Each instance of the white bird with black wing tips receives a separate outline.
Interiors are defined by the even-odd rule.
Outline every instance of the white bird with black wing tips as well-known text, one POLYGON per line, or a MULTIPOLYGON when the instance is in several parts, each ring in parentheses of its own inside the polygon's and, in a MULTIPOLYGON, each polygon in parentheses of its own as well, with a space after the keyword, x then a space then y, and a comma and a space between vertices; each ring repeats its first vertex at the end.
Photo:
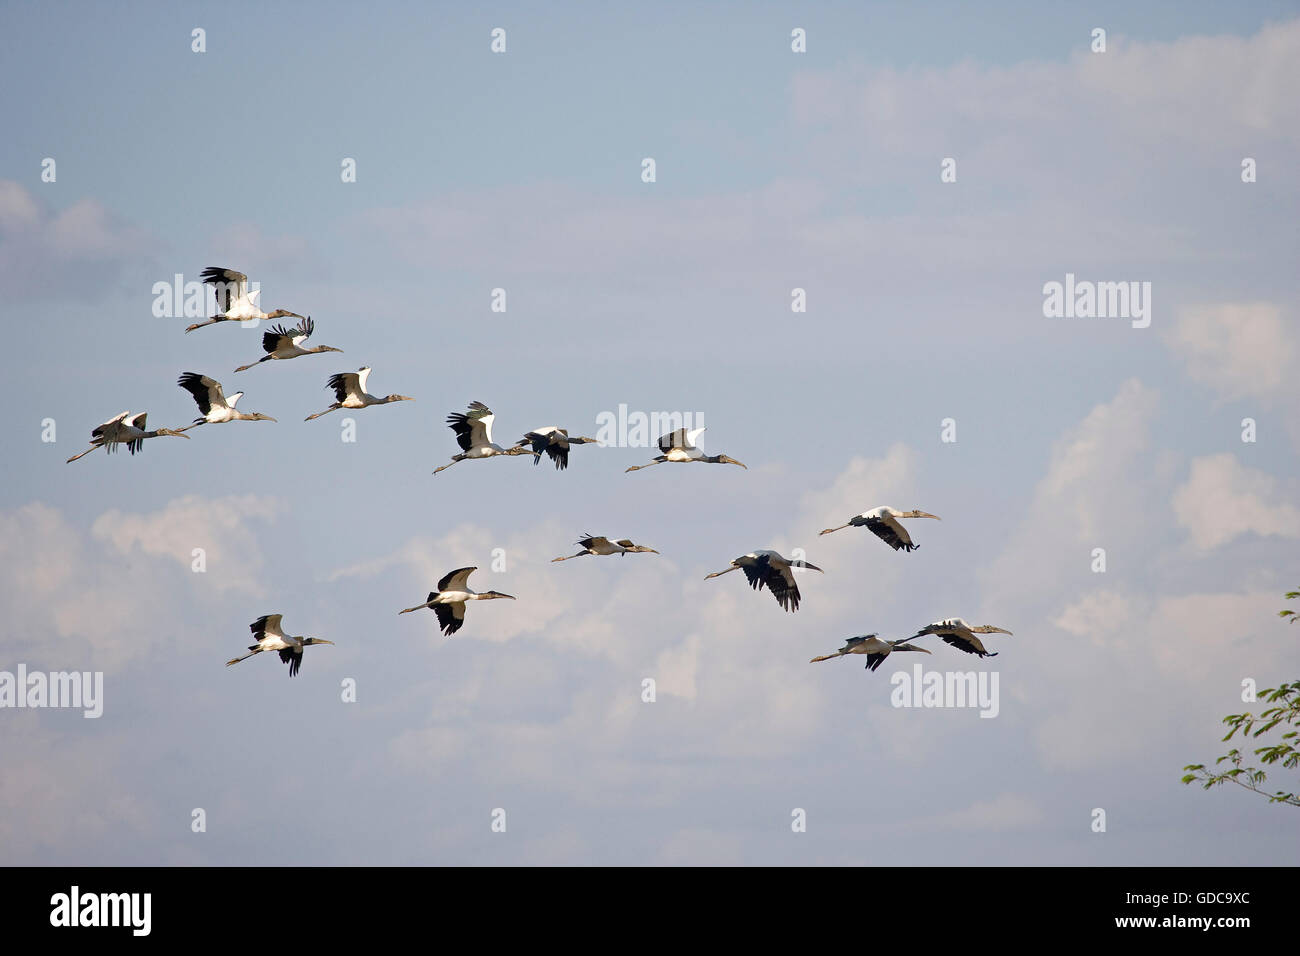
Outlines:
POLYGON ((256 654, 271 651, 278 652, 281 662, 289 664, 289 677, 296 676, 302 662, 303 648, 312 645, 332 644, 334 642, 318 638, 293 636, 284 634, 281 627, 282 614, 276 613, 260 617, 249 626, 256 643, 248 647, 249 653, 228 661, 226 666, 231 666, 256 654))
POLYGON ((918 631, 910 640, 933 634, 940 637, 946 643, 964 652, 983 657, 997 656, 997 652, 989 652, 977 635, 997 633, 1012 635, 1011 631, 990 625, 972 626, 960 618, 952 618, 933 623, 918 631))
POLYGON ((240 372, 263 362, 274 360, 286 360, 306 355, 327 352, 342 352, 342 350, 334 347, 322 345, 306 348, 301 344, 310 337, 314 330, 314 324, 308 316, 296 327, 287 329, 282 326, 276 326, 264 333, 262 347, 267 354, 257 361, 237 368, 234 372, 240 372))
POLYGON ((268 313, 261 310, 256 301, 260 294, 260 290, 249 291, 247 275, 232 269, 208 266, 200 275, 205 284, 213 286, 216 292, 219 312, 205 322, 193 324, 186 328, 187 333, 205 326, 225 321, 244 321, 290 317, 302 319, 302 315, 291 311, 278 309, 268 313))
POLYGON ((733 560, 729 568, 706 575, 706 581, 738 569, 743 570, 752 588, 759 590, 766 586, 783 609, 793 612, 798 610, 801 598, 794 574, 794 568, 815 570, 821 572, 820 568, 807 562, 787 559, 774 550, 760 549, 741 556, 733 560))
POLYGON ((467 567, 451 571, 438 582, 436 591, 430 592, 425 603, 399 611, 399 615, 430 607, 435 612, 440 628, 449 637, 461 628, 464 622, 467 601, 502 599, 515 600, 514 596, 495 591, 476 592, 468 587, 468 576, 478 568, 467 567))
POLYGON ((327 410, 308 416, 304 421, 309 421, 338 409, 357 409, 394 402, 415 400, 408 396, 393 394, 381 398, 370 394, 366 391, 367 380, 372 370, 370 367, 363 367, 356 372, 338 373, 333 375, 328 379, 326 387, 334 389, 336 400, 327 410))
POLYGON ((99 448, 104 448, 107 454, 114 452, 119 445, 125 445, 132 455, 141 450, 144 439, 163 436, 189 438, 190 436, 182 434, 183 430, 159 429, 152 431, 145 430, 147 413, 140 413, 133 416, 127 411, 101 424, 92 430, 92 444, 90 448, 68 459, 66 463, 71 463, 99 448))
POLYGON ((910 535, 898 519, 907 518, 929 518, 940 520, 938 516, 917 510, 903 511, 886 506, 882 506, 862 513, 851 518, 846 524, 822 530, 819 534, 824 535, 849 527, 865 527, 895 550, 913 551, 920 546, 913 543, 910 535))
POLYGON ((521 445, 505 448, 492 442, 491 431, 495 415, 485 404, 477 401, 470 403, 467 413, 451 413, 447 419, 448 426, 452 429, 463 452, 452 457, 449 463, 434 470, 435 475, 461 461, 501 456, 513 456, 531 453, 529 449, 521 445))
POLYGON ((901 640, 882 640, 875 633, 848 638, 844 647, 832 654, 815 657, 810 662, 814 663, 853 654, 867 654, 866 670, 876 671, 889 654, 896 651, 912 651, 930 654, 930 650, 914 646, 901 640))
POLYGON ((608 555, 646 552, 659 554, 655 549, 645 546, 634 544, 630 539, 622 539, 615 541, 602 536, 592 536, 586 534, 576 543, 584 549, 576 554, 552 559, 552 563, 559 562, 587 555, 608 555))
POLYGON ((240 391, 226 397, 221 383, 207 376, 192 372, 181 374, 177 384, 191 394, 199 408, 201 415, 190 425, 178 430, 183 432, 203 424, 237 421, 277 421, 273 417, 260 413, 247 413, 237 410, 235 406, 244 393, 240 391))
POLYGON ((706 427, 693 429, 681 428, 660 437, 657 443, 663 453, 647 464, 628 467, 625 471, 630 472, 666 462, 693 462, 734 464, 746 469, 746 465, 723 454, 707 456, 697 447, 696 443, 706 427))
POLYGON ((546 426, 526 433, 517 446, 529 446, 535 457, 534 464, 538 464, 543 453, 549 456, 558 470, 567 469, 570 446, 591 443, 598 443, 597 439, 586 437, 571 437, 566 429, 555 426, 546 426))

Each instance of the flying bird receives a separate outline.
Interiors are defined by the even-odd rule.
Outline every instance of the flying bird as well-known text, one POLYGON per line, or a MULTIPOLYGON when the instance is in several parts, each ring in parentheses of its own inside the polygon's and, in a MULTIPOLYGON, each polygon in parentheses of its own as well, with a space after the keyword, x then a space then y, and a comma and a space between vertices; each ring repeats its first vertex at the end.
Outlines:
POLYGON ((289 664, 289 677, 296 676, 302 662, 303 648, 310 645, 331 644, 334 642, 318 638, 285 635, 281 628, 282 613, 261 616, 249 626, 256 642, 248 647, 250 653, 233 659, 227 662, 226 666, 230 666, 262 652, 278 651, 281 662, 289 664))
POLYGON ((363 367, 356 372, 338 373, 331 376, 327 381, 327 388, 332 388, 335 393, 336 401, 324 411, 308 416, 304 421, 309 421, 338 409, 358 409, 370 406, 415 399, 408 396, 393 394, 381 398, 366 392, 366 384, 372 369, 368 367, 363 367))
POLYGON ((977 634, 1001 633, 1011 635, 1010 631, 992 625, 972 626, 960 618, 945 619, 922 628, 910 639, 914 640, 920 637, 932 634, 939 636, 946 643, 964 652, 983 657, 997 656, 997 652, 989 652, 977 634))
POLYGON ((552 563, 563 561, 586 555, 609 555, 641 552, 658 553, 655 549, 645 546, 634 544, 630 539, 622 539, 614 541, 602 536, 592 536, 585 534, 577 543, 583 550, 576 554, 552 559, 552 563))
POLYGON ((813 658, 810 662, 814 663, 852 654, 867 654, 866 670, 876 671, 889 654, 895 651, 910 651, 932 653, 927 649, 914 646, 901 640, 881 640, 875 633, 847 638, 846 645, 834 653, 813 658))
POLYGON ((491 431, 495 415, 484 403, 476 401, 469 404, 467 413, 451 413, 447 419, 447 424, 454 432, 463 453, 453 456, 449 463, 434 470, 435 475, 461 460, 518 455, 532 452, 520 445, 507 449, 492 442, 491 431))
POLYGON ((895 550, 903 550, 909 552, 917 549, 919 545, 914 544, 908 532, 898 519, 905 518, 931 518, 940 520, 937 516, 918 510, 904 512, 887 506, 882 506, 862 513, 851 518, 846 524, 822 530, 819 534, 824 535, 852 526, 857 527, 864 526, 895 550))
POLYGON ((518 443, 519 446, 530 446, 534 457, 534 464, 538 464, 543 453, 547 454, 554 463, 557 470, 567 469, 570 446, 591 443, 598 443, 597 439, 585 437, 570 437, 567 430, 556 426, 546 426, 526 433, 518 443))
POLYGON ((300 322, 298 326, 288 329, 278 325, 263 334, 263 350, 268 354, 255 362, 239 367, 235 371, 240 372, 263 362, 274 360, 286 360, 309 354, 328 352, 342 352, 342 349, 321 345, 305 349, 301 344, 309 338, 314 330, 314 324, 309 316, 300 322))
POLYGON ((655 458, 647 464, 629 467, 625 471, 630 472, 665 462, 694 462, 735 464, 747 469, 746 465, 723 454, 707 456, 696 446, 696 441, 705 430, 705 426, 693 429, 680 428, 659 438, 657 444, 663 454, 655 458))
POLYGON ((797 611, 801 598, 793 572, 794 568, 805 568, 822 572, 820 568, 804 561, 793 561, 784 557, 775 551, 763 549, 751 552, 734 559, 729 568, 706 575, 706 581, 738 569, 743 570, 752 588, 760 591, 765 584, 782 608, 791 612, 797 611))
POLYGON ((147 413, 140 413, 134 416, 127 411, 92 429, 92 444, 90 448, 68 459, 66 463, 70 463, 101 447, 108 453, 114 452, 118 445, 125 445, 132 455, 141 450, 144 439, 162 436, 189 438, 183 431, 163 428, 152 431, 145 431, 147 413))
POLYGON ((446 636, 450 636, 463 626, 467 601, 476 600, 507 599, 516 600, 513 596, 496 591, 476 592, 468 588, 467 579, 477 567, 467 567, 451 571, 438 582, 436 591, 430 592, 425 603, 400 611, 399 615, 430 607, 436 614, 440 628, 446 636))
POLYGON ((187 333, 202 327, 224 321, 242 321, 290 317, 303 319, 299 313, 278 309, 268 313, 261 310, 256 301, 260 294, 260 289, 249 292, 247 275, 234 270, 208 266, 201 274, 202 282, 214 287, 217 295, 217 306, 220 311, 205 322, 193 324, 186 328, 187 333))
POLYGON ((273 417, 260 413, 247 413, 237 410, 235 406, 244 393, 240 391, 226 398, 221 383, 207 376, 188 371, 179 377, 177 384, 191 394, 197 404, 201 414, 192 424, 179 430, 183 432, 206 423, 224 423, 238 420, 247 421, 277 421, 273 417))

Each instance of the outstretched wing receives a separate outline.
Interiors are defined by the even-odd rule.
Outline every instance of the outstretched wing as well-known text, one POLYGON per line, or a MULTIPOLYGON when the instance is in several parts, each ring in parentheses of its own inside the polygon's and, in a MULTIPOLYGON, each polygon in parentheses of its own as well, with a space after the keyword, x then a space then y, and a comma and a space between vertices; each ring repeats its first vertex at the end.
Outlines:
POLYGON ((92 430, 92 439, 99 439, 102 441, 112 440, 111 435, 118 431, 120 426, 131 414, 128 410, 101 424, 92 430))
POLYGON ((212 378, 192 372, 181 374, 177 384, 190 393, 196 402, 202 415, 206 416, 214 405, 220 407, 228 405, 221 384, 212 378))
MULTIPOLYGON (((142 432, 146 430, 147 418, 147 413, 140 413, 127 420, 125 424, 142 432)), ((132 455, 142 450, 143 444, 143 438, 136 438, 126 443, 127 447, 132 455)))
POLYGON ((864 520, 867 528, 878 537, 895 550, 905 550, 909 552, 915 550, 918 546, 913 544, 905 529, 895 521, 878 517, 871 517, 864 520))
POLYGON ((981 640, 973 634, 968 635, 944 634, 941 639, 946 643, 966 653, 975 655, 982 658, 997 655, 987 651, 981 640))
POLYGON ((299 346, 311 336, 314 330, 314 323, 309 317, 303 319, 293 331, 292 336, 292 343, 299 346))
POLYGON ((451 413, 447 419, 448 426, 455 432, 458 443, 464 452, 476 446, 491 444, 491 426, 494 415, 488 407, 479 401, 470 402, 468 413, 451 413))
POLYGON ((657 442, 658 446, 664 454, 668 454, 673 448, 688 450, 694 448, 699 437, 706 430, 705 426, 694 429, 679 428, 660 437, 657 442))
POLYGON ((269 354, 293 344, 296 331, 289 330, 278 324, 264 333, 262 343, 264 351, 269 354))
POLYGON ((247 291, 247 276, 235 270, 216 267, 206 267, 201 274, 201 278, 204 283, 214 286, 217 296, 217 301, 222 312, 229 312, 235 298, 242 297, 247 291))
MULTIPOLYGON (((567 430, 552 426, 527 432, 519 444, 531 444, 532 452, 538 456, 545 452, 555 464, 557 470, 564 470, 568 465, 569 442, 567 430)), ((538 463, 540 459, 535 457, 534 464, 538 463)))
POLYGON ((347 398, 349 394, 357 392, 359 388, 359 380, 358 373, 337 373, 328 378, 327 387, 333 389, 336 401, 342 403, 347 398))
POLYGON ((277 613, 262 616, 250 625, 250 630, 256 640, 260 642, 268 636, 283 639, 284 635, 281 629, 282 614, 277 613))
POLYGON ((466 567, 451 571, 442 578, 437 585, 439 592, 446 591, 463 591, 467 589, 467 580, 470 574, 478 568, 474 567, 466 567))
POLYGON ((437 604, 433 606, 441 629, 445 635, 450 636, 463 626, 466 605, 463 601, 449 604, 437 604))
POLYGON ((289 664, 289 677, 296 676, 301 665, 303 656, 303 652, 301 646, 299 646, 279 650, 280 660, 289 664))
POLYGON ((766 585, 782 608, 789 611, 797 611, 801 596, 792 574, 788 568, 773 567, 767 555, 761 555, 751 564, 745 564, 741 567, 754 590, 759 590, 766 585))

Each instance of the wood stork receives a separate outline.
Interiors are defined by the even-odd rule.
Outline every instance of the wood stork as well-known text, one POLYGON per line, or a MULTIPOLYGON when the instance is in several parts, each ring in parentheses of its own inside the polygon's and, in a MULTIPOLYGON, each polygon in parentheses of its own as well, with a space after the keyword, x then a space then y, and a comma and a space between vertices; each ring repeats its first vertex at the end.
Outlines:
POLYGON ((486 458, 498 456, 510 456, 532 453, 529 449, 521 445, 507 449, 492 442, 491 430, 495 415, 484 403, 473 401, 468 407, 468 413, 451 413, 447 419, 447 424, 454 432, 463 453, 453 456, 449 463, 434 470, 435 475, 462 460, 486 458))
POLYGON ((435 612, 440 628, 449 637, 463 626, 467 601, 476 600, 507 599, 515 600, 514 596, 495 591, 475 592, 468 587, 467 580, 476 567, 466 567, 451 571, 438 582, 436 591, 430 592, 425 603, 400 611, 399 615, 430 607, 435 612))
POLYGON ((895 651, 913 651, 930 654, 929 650, 906 643, 902 640, 881 640, 875 633, 848 638, 844 647, 831 654, 815 657, 810 662, 814 663, 852 654, 867 654, 866 670, 876 671, 889 654, 895 651))
POLYGON ((576 554, 552 559, 552 563, 563 561, 587 555, 608 555, 644 552, 659 554, 655 549, 645 546, 634 544, 630 539, 622 539, 614 541, 602 536, 593 536, 585 533, 576 543, 584 549, 576 554))
POLYGON ((264 333, 262 346, 267 355, 253 363, 239 367, 235 371, 240 372, 263 362, 274 360, 286 360, 309 354, 328 352, 342 352, 342 349, 321 345, 305 349, 301 344, 314 332, 314 324, 308 316, 294 328, 286 329, 282 326, 276 326, 264 333))
POLYGON ((695 429, 681 428, 660 437, 656 443, 663 453, 647 464, 629 467, 624 472, 630 472, 654 465, 667 462, 694 462, 734 464, 747 469, 746 465, 723 454, 707 457, 696 445, 696 441, 705 430, 705 426, 695 429))
POLYGON ((546 426, 526 433, 518 443, 519 446, 531 446, 531 450, 534 455, 534 464, 538 464, 543 453, 547 454, 554 463, 557 470, 567 469, 570 446, 591 443, 598 443, 597 439, 585 437, 570 437, 567 430, 556 426, 546 426))
POLYGON ((277 421, 273 417, 260 413, 246 413, 235 409, 236 404, 243 395, 242 391, 235 393, 227 398, 224 394, 222 385, 212 378, 192 372, 181 374, 177 384, 192 395, 202 415, 190 425, 178 431, 182 432, 206 423, 224 423, 238 420, 247 421, 277 421))
POLYGON ((209 266, 200 274, 204 283, 213 286, 216 292, 219 312, 205 322, 193 324, 186 328, 187 333, 202 327, 224 321, 243 321, 289 317, 303 319, 302 315, 291 311, 278 309, 268 313, 262 311, 256 302, 261 290, 248 291, 248 276, 235 270, 209 266))
POLYGON ((801 598, 793 572, 795 567, 821 571, 819 567, 803 561, 793 561, 772 550, 760 549, 741 556, 733 560, 729 568, 706 575, 706 581, 738 569, 743 570, 752 588, 759 590, 766 585, 782 608, 791 612, 797 611, 801 598))
POLYGON ((250 630, 254 636, 256 643, 247 647, 250 653, 233 659, 227 662, 226 666, 231 666, 256 654, 268 651, 278 651, 281 661, 289 664, 289 677, 296 676, 302 662, 303 648, 310 645, 333 644, 331 641, 318 638, 293 636, 284 634, 281 628, 282 614, 276 613, 260 617, 250 625, 250 630))
POLYGON ((977 634, 1001 633, 1011 635, 1010 631, 992 625, 972 626, 960 618, 952 618, 933 623, 918 631, 911 640, 927 635, 933 634, 941 637, 944 642, 964 652, 983 657, 997 656, 997 652, 989 652, 977 634))
POLYGON ((332 375, 327 381, 326 387, 334 389, 336 401, 324 411, 308 416, 304 421, 309 421, 338 409, 358 409, 370 406, 415 399, 408 396, 393 394, 381 398, 366 392, 366 384, 372 369, 368 367, 362 367, 357 372, 339 373, 332 375))
POLYGON ((895 550, 903 550, 910 552, 920 547, 914 544, 908 532, 898 520, 902 518, 932 518, 940 521, 939 517, 919 510, 903 511, 885 506, 881 506, 852 517, 846 524, 837 527, 824 529, 819 534, 824 535, 852 526, 864 526, 895 550))
POLYGON ((164 428, 151 431, 145 431, 147 413, 142 413, 132 416, 128 410, 103 423, 92 430, 92 444, 90 448, 68 459, 66 463, 70 463, 101 447, 108 453, 113 453, 118 445, 126 445, 132 455, 141 450, 144 439, 162 436, 189 438, 183 431, 164 428))

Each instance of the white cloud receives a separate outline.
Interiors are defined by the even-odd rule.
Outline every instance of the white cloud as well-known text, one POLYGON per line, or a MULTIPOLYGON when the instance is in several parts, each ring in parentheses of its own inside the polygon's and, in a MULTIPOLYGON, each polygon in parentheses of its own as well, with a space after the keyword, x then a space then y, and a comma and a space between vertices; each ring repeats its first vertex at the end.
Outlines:
POLYGON ((1067 606, 1052 623, 1057 627, 1079 638, 1084 638, 1097 648, 1116 647, 1126 642, 1125 632, 1133 625, 1136 612, 1134 600, 1115 590, 1103 589, 1086 595, 1078 601, 1067 606))
POLYGON ((170 501, 161 510, 134 515, 114 509, 101 515, 90 528, 93 537, 108 544, 120 554, 128 554, 137 549, 148 555, 166 557, 188 568, 192 567, 194 549, 203 549, 207 568, 203 582, 217 591, 232 590, 245 592, 256 596, 267 593, 262 580, 263 561, 252 526, 270 524, 277 516, 277 501, 272 498, 254 495, 228 496, 214 499, 192 494, 170 501))
POLYGON ((1175 490, 1172 502, 1179 526, 1188 530, 1194 547, 1202 551, 1212 550, 1243 534, 1252 533, 1263 536, 1300 537, 1300 508, 1279 499, 1278 481, 1266 473, 1244 466, 1229 452, 1196 459, 1192 462, 1189 479, 1175 490))
POLYGON ((1295 385, 1296 336, 1277 306, 1266 302, 1256 302, 1193 307, 1183 310, 1168 339, 1170 347, 1185 363, 1188 375, 1195 381, 1213 387, 1224 399, 1267 398, 1276 395, 1285 388, 1293 389, 1295 385))
POLYGON ((14 180, 0 180, 0 282, 10 299, 17 301, 56 297, 74 293, 88 297, 103 295, 133 261, 139 260, 148 250, 149 243, 144 231, 121 222, 98 200, 82 199, 56 212, 14 180))
POLYGON ((99 517, 89 536, 72 525, 59 509, 37 502, 0 514, 0 598, 12 610, 3 648, 11 660, 25 660, 34 666, 43 661, 65 667, 113 671, 153 652, 156 645, 172 636, 166 627, 142 627, 146 613, 165 617, 175 584, 190 584, 196 592, 233 590, 262 594, 256 574, 263 561, 255 539, 245 522, 250 518, 264 518, 270 507, 267 500, 249 496, 209 499, 187 495, 154 512, 132 515, 112 510, 99 517), (174 581, 159 576, 157 562, 121 560, 137 550, 148 557, 170 559, 174 581), (209 548, 206 574, 190 573, 191 550, 195 547, 209 548))
POLYGON ((1157 404, 1157 392, 1133 379, 1122 384, 1114 398, 1093 408, 1082 421, 1055 444, 1044 477, 1038 482, 1024 517, 1001 553, 983 574, 989 605, 1024 606, 1026 597, 1043 601, 1060 590, 1063 582, 1078 581, 1082 573, 1089 573, 1092 549, 1106 548, 1110 565, 1123 558, 1132 563, 1132 549, 1149 541, 1154 520, 1150 503, 1154 497, 1144 485, 1154 477, 1138 465, 1149 448, 1150 426, 1157 404))

